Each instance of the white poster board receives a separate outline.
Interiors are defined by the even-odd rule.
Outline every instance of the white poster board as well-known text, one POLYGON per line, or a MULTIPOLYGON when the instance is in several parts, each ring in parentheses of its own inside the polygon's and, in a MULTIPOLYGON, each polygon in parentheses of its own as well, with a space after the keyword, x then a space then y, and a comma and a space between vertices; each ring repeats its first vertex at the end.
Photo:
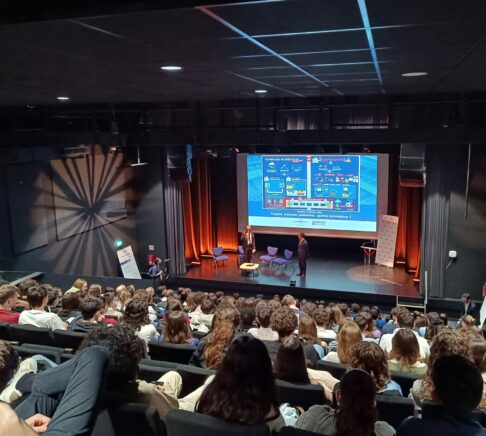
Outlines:
POLYGON ((128 246, 122 249, 117 250, 117 254, 122 271, 124 278, 141 279, 141 277, 131 246, 128 246))
POLYGON ((378 236, 377 255, 376 253, 375 263, 381 265, 393 268, 394 264, 395 252, 399 218, 396 216, 386 215, 382 215, 381 220, 379 225, 378 236))

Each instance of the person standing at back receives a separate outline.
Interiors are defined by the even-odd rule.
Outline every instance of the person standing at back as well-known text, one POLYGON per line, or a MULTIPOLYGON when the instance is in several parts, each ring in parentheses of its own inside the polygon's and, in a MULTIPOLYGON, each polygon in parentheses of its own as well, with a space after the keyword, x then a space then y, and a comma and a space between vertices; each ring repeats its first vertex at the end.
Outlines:
POLYGON ((299 271, 298 276, 305 277, 306 273, 306 266, 307 258, 309 250, 307 241, 305 238, 305 234, 303 233, 299 233, 298 236, 298 251, 299 271))

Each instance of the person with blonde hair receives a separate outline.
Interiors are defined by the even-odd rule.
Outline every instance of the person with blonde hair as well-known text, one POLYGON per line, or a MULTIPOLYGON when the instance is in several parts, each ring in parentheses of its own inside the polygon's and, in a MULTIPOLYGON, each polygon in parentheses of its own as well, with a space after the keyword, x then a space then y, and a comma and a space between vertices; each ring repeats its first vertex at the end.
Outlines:
POLYGON ((71 288, 67 290, 65 294, 67 294, 75 292, 79 292, 81 297, 85 296, 88 290, 88 282, 83 279, 79 278, 77 279, 76 279, 71 288))
POLYGON ((391 371, 397 371, 423 375, 427 370, 427 364, 420 361, 420 349, 417 338, 413 332, 407 329, 399 329, 393 337, 392 342, 392 349, 388 354, 388 366, 391 371))
POLYGON ((348 364, 350 357, 350 351, 352 346, 363 341, 360 328, 353 320, 349 319, 343 323, 339 331, 337 339, 337 351, 330 351, 324 358, 324 360, 337 363, 348 364))

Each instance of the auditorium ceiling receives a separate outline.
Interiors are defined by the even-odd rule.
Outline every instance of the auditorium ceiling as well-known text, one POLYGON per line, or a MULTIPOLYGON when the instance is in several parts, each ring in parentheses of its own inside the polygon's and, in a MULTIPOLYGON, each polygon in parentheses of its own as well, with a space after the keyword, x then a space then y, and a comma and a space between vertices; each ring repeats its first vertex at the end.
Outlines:
POLYGON ((46 14, 47 20, 14 19, 0 26, 0 105, 78 104, 91 103, 146 102, 254 98, 256 90, 267 91, 261 96, 273 98, 299 97, 409 94, 486 91, 486 0, 269 0, 237 3, 219 2, 213 5, 204 5, 200 2, 179 2, 193 7, 166 9, 160 1, 158 11, 151 1, 146 9, 138 4, 97 15, 46 14), (181 71, 162 71, 161 66, 181 66, 181 71), (405 73, 428 73, 420 76, 404 77, 405 73), (60 96, 69 97, 68 101, 57 101, 60 96))

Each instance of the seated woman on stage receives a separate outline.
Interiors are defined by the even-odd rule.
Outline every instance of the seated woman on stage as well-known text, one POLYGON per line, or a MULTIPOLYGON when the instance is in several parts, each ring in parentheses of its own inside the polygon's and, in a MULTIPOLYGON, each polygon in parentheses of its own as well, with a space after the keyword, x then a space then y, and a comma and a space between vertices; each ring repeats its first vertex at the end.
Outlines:
POLYGON ((186 322, 186 319, 184 313, 179 311, 173 311, 167 316, 167 320, 164 332, 164 342, 175 344, 191 344, 195 346, 199 344, 198 340, 192 337, 190 330, 186 322))
POLYGON ((402 396, 402 391, 399 384, 392 380, 388 367, 385 353, 378 344, 368 341, 363 341, 351 347, 350 354, 350 358, 348 362, 348 367, 361 369, 369 373, 375 384, 377 394, 397 396, 402 396))
POLYGON ((338 363, 347 364, 350 358, 350 351, 352 346, 358 343, 362 342, 362 338, 361 331, 357 324, 352 319, 346 319, 343 323, 339 331, 337 341, 337 351, 330 351, 324 358, 324 360, 338 363))
POLYGON ((276 396, 276 391, 271 362, 266 349, 262 342, 257 339, 245 335, 233 341, 229 347, 226 355, 219 365, 219 369, 214 378, 204 389, 199 400, 196 411, 240 425, 251 425, 266 424, 271 431, 277 431, 286 424, 279 412, 276 396))
POLYGON ((417 338, 411 330, 405 329, 399 329, 394 335, 392 341, 392 348, 388 356, 388 366, 391 371, 397 371, 423 375, 427 372, 427 364, 420 361, 420 349, 417 338))
POLYGON ((386 422, 378 421, 375 398, 375 386, 372 378, 364 371, 357 369, 352 369, 343 375, 340 382, 335 391, 336 407, 332 408, 328 405, 317 405, 313 406, 298 418, 295 427, 309 431, 328 435, 343 436, 355 435, 366 436, 391 436, 395 434, 394 429, 386 422))

